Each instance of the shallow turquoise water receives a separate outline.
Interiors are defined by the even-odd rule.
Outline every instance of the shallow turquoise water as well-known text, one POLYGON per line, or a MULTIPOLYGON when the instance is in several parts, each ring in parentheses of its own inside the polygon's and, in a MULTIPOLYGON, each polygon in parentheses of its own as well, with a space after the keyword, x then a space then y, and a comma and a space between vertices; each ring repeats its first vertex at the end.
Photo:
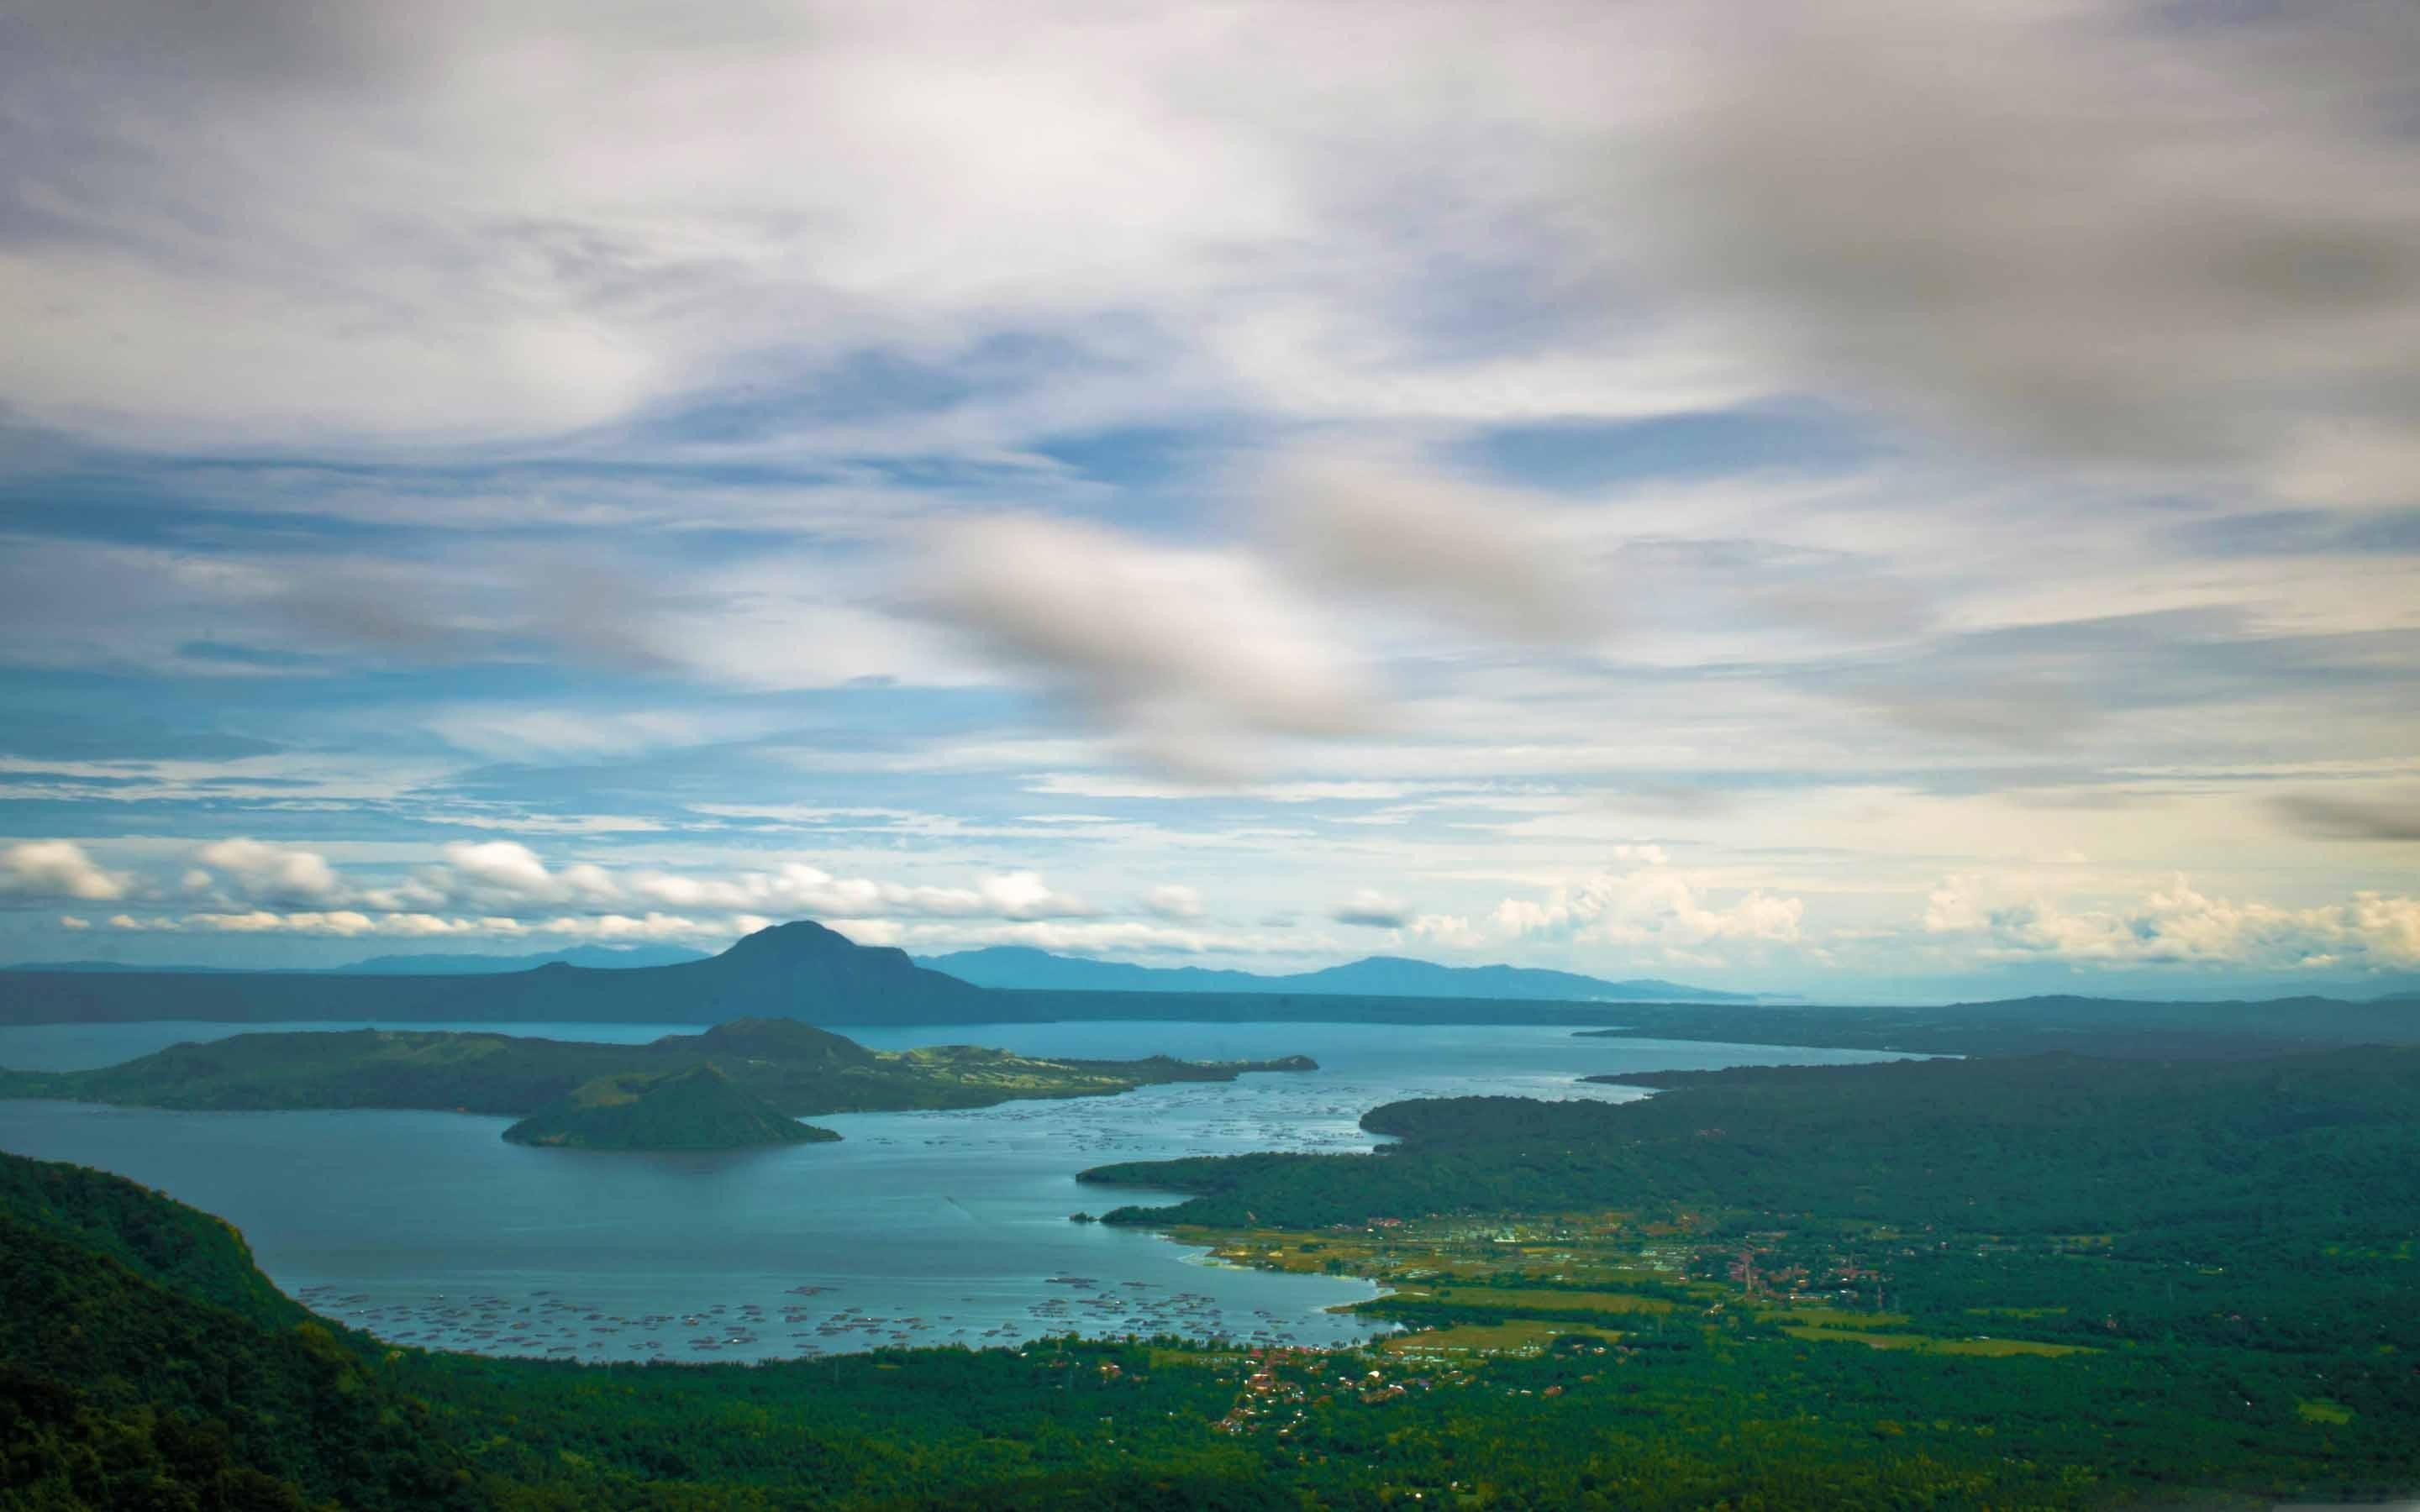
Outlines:
MULTIPOLYGON (((1569 1027, 1278 1024, 1074 1023, 848 1031, 876 1047, 969 1041, 1042 1055, 1235 1058, 1310 1054, 1322 1071, 1142 1089, 1118 1098, 1015 1103, 967 1112, 822 1116, 843 1142, 710 1154, 625 1154, 543 1149, 504 1143, 505 1119, 425 1112, 184 1113, 0 1101, 0 1150, 115 1170, 230 1220, 246 1233, 266 1273, 324 1312, 388 1338, 434 1347, 588 1358, 755 1359, 913 1343, 1009 1344, 1048 1334, 1180 1333, 1319 1344, 1367 1336, 1369 1325, 1324 1310, 1374 1294, 1365 1282, 1229 1270, 1154 1235, 1065 1221, 1149 1195, 1078 1186, 1075 1172, 1105 1162, 1258 1149, 1367 1149, 1359 1114, 1394 1098, 1487 1093, 1626 1098, 1637 1092, 1577 1084, 1577 1076, 1623 1070, 1887 1059, 1856 1052, 1575 1039, 1569 1027)), ((24 1070, 110 1064, 171 1044, 263 1026, 142 1024, 0 1028, 0 1065, 24 1070)), ((643 1041, 690 1025, 480 1026, 566 1039, 643 1041)))

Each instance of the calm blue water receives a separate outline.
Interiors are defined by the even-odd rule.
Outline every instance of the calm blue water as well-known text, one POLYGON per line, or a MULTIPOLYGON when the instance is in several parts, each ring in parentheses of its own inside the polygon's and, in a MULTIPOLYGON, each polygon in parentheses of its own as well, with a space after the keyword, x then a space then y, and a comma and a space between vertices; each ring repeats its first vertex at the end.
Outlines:
MULTIPOLYGON (((1242 1271, 1201 1263, 1201 1252, 1146 1234, 1066 1222, 1068 1214, 1152 1197, 1077 1185, 1076 1171, 1110 1161, 1273 1149, 1370 1149, 1356 1120, 1372 1105, 1404 1097, 1489 1093, 1625 1099, 1637 1093, 1575 1081, 1611 1071, 1885 1059, 1859 1052, 1576 1039, 1567 1027, 1076 1023, 849 1031, 875 1047, 970 1041, 1039 1055, 1250 1059, 1306 1053, 1322 1071, 970 1111, 818 1117, 843 1142, 712 1154, 587 1153, 504 1144, 502 1119, 415 1112, 189 1113, 0 1101, 0 1149, 120 1172, 236 1223, 271 1277, 323 1312, 391 1339, 433 1347, 584 1358, 760 1359, 910 1343, 1011 1344, 1048 1334, 1163 1332, 1326 1345, 1368 1336, 1371 1325, 1326 1310, 1375 1294, 1361 1281, 1242 1271)), ((0 1067, 60 1070, 111 1064, 178 1042, 263 1027, 183 1023, 0 1028, 0 1067)), ((635 1042, 696 1026, 432 1026, 635 1042)))

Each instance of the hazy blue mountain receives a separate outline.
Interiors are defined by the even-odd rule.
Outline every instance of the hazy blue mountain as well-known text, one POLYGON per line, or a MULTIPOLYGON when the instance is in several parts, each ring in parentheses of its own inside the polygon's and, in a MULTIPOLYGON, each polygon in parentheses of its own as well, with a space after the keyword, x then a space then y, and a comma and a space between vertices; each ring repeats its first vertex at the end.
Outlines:
POLYGON ((1608 980, 1561 971, 1497 965, 1455 967, 1405 958, 1374 957, 1307 973, 1273 975, 1196 967, 1158 967, 1063 956, 1031 948, 996 947, 919 959, 919 964, 981 986, 1026 990, 1306 994, 1374 996, 1565 1001, 1754 1001, 1754 995, 1700 989, 1652 979, 1608 980))
POLYGON ((1 969, 12 972, 77 974, 85 973, 144 973, 218 974, 241 973, 247 968, 184 964, 153 965, 96 960, 17 963, 1 969))
POLYGON ((287 974, 300 972, 320 975, 473 975, 518 972, 554 963, 597 969, 620 969, 675 964, 706 959, 709 953, 675 944, 644 944, 623 947, 586 944, 553 951, 516 955, 457 954, 384 954, 340 966, 313 968, 254 968, 176 964, 154 965, 101 961, 27 963, 4 969, 33 972, 128 972, 192 974, 287 974))
POLYGON ((619 947, 589 944, 555 951, 511 956, 462 954, 396 954, 377 956, 330 970, 345 974, 389 975, 469 975, 523 971, 552 963, 598 969, 622 969, 676 964, 706 959, 710 953, 677 945, 647 944, 619 947))
MULTIPOLYGON (((2142 1054, 2173 1042, 2226 1040, 2243 1044, 2399 1042, 2420 1037, 2420 1004, 2306 997, 2258 1003, 2180 1003, 2049 996, 1923 1008, 1841 1008, 1760 1002, 1661 983, 1608 982, 1564 973, 1376 960, 1291 978, 1243 977, 1241 988, 1213 973, 1151 972, 1152 991, 1108 986, 1005 989, 980 986, 918 964, 897 949, 860 946, 823 926, 801 920, 754 933, 716 956, 667 965, 599 969, 558 963, 509 973, 442 976, 139 971, 0 970, 0 1024, 191 1020, 253 1023, 593 1022, 700 1024, 741 1018, 783 1019, 832 1026, 929 1026, 1071 1020, 1625 1026, 1630 1033, 1744 1042, 1944 1047, 1947 1035, 1984 1032, 1993 1044, 2125 1041, 2142 1054)), ((1034 951, 1009 954, 1088 967, 1034 951)))
POLYGON ((0 973, 0 1023, 89 1022, 184 1019, 251 1023, 291 1021, 635 1022, 709 1023, 756 1016, 843 1024, 965 1023, 1022 1015, 1001 1011, 987 994, 954 978, 920 968, 896 949, 862 947, 815 923, 799 921, 759 930, 716 956, 662 965, 599 968, 554 963, 525 970, 470 976, 14 970, 0 973))
POLYGON ((1041 949, 1020 947, 994 947, 915 959, 920 965, 943 972, 980 986, 1036 990, 1151 992, 1249 992, 1265 989, 1275 979, 1239 971, 1192 967, 1166 968, 1058 955, 1041 949))

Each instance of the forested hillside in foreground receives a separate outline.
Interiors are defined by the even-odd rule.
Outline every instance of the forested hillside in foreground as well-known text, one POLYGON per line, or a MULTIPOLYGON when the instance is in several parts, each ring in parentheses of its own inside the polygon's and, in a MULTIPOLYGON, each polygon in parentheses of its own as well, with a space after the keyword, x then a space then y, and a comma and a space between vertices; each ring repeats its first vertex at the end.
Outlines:
POLYGON ((230 1228, 111 1176, 0 1156, 0 1507, 150 1506, 837 1507, 1900 1507, 2244 1504, 2420 1488, 2420 1309, 2413 1309, 2420 1051, 2159 1068, 2064 1058, 1696 1074, 1639 1105, 1552 1104, 1487 1099, 1389 1105, 1371 1119, 1405 1144, 1379 1157, 1257 1157, 1118 1173, 1188 1183, 1258 1226, 1234 1234, 1239 1259, 1388 1273, 1399 1290, 1370 1308, 1414 1330, 1357 1351, 1258 1350, 1171 1339, 903 1351, 773 1365, 581 1365, 425 1354, 317 1321, 266 1287, 230 1228))

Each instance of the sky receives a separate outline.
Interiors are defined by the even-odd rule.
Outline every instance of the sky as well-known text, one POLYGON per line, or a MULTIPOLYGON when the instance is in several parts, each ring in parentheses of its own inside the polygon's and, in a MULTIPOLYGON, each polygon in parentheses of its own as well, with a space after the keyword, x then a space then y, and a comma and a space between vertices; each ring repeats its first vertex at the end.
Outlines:
POLYGON ((1117 959, 1286 971, 1375 953, 1532 964, 1825 998, 2390 990, 2420 971, 2420 12, 2407 3, 1449 4, 730 4, 19 0, 0 31, 0 959, 320 965, 394 950, 509 953, 644 939, 711 948, 799 916, 921 953, 1011 943, 1117 959))

